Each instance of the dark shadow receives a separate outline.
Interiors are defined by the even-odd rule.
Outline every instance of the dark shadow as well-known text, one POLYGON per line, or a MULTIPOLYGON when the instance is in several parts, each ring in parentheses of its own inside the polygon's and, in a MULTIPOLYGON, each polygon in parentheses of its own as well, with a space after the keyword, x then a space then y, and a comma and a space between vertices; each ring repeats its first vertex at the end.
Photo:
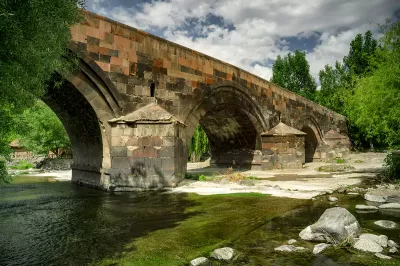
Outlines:
POLYGON ((305 134, 306 132, 305 141, 305 162, 313 162, 315 152, 318 145, 318 141, 314 132, 310 127, 306 126, 301 129, 305 134))
POLYGON ((150 87, 150 97, 155 97, 155 91, 156 87, 155 89, 155 83, 152 83, 150 87))

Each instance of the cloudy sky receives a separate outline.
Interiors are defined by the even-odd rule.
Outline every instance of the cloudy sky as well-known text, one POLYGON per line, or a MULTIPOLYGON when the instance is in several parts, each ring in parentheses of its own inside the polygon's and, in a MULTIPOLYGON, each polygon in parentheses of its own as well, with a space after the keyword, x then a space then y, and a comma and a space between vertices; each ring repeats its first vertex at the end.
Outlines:
POLYGON ((387 18, 396 19, 400 18, 400 0, 245 0, 176 0, 162 1, 140 0, 87 0, 87 9, 115 20, 146 31, 240 67, 269 80, 272 74, 272 64, 278 55, 285 55, 289 52, 297 49, 306 51, 312 74, 317 80, 319 70, 327 64, 333 64, 337 60, 341 61, 344 55, 348 53, 350 42, 356 34, 372 30, 375 36, 379 36, 379 24, 384 23, 387 18))

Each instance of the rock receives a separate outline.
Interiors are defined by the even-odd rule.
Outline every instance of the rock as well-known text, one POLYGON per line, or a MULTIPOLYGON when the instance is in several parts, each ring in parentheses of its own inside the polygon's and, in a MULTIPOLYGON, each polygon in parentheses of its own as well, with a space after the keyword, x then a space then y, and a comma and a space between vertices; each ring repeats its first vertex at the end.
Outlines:
POLYGON ((393 247, 398 248, 399 247, 397 243, 392 240, 388 240, 388 245, 389 247, 393 247))
POLYGON ((360 239, 356 241, 353 247, 356 249, 363 251, 369 252, 378 253, 383 251, 383 249, 380 245, 373 241, 369 239, 360 239))
POLYGON ((384 235, 376 235, 367 233, 359 236, 359 239, 365 239, 373 241, 383 247, 387 247, 388 243, 388 237, 384 235))
POLYGON ((291 245, 297 242, 298 241, 294 239, 290 239, 288 242, 289 245, 291 245))
POLYGON ((274 249, 275 251, 288 252, 302 251, 307 250, 307 249, 303 247, 299 247, 291 245, 283 245, 274 249))
POLYGON ((341 207, 334 207, 326 210, 321 216, 317 222, 301 231, 299 235, 302 239, 312 241, 325 241, 331 243, 338 243, 342 242, 345 238, 350 237, 356 237, 360 233, 361 229, 359 224, 355 217, 346 209, 341 207))
POLYGON ((200 257, 192 260, 190 265, 195 266, 203 265, 207 263, 208 261, 209 260, 205 257, 200 257))
POLYGON ((313 254, 318 254, 326 249, 330 246, 332 245, 330 244, 325 243, 322 243, 315 245, 313 250, 313 254))
POLYGON ((389 253, 397 253, 398 251, 399 250, 395 247, 393 247, 389 249, 389 253))
POLYGON ((316 169, 317 171, 326 172, 343 172, 353 170, 355 170, 355 167, 349 165, 341 164, 333 164, 331 165, 327 165, 321 166, 316 169))
POLYGON ((391 259, 391 257, 389 256, 384 255, 380 253, 375 253, 375 256, 382 259, 391 259))
POLYGON ((254 180, 246 179, 241 181, 240 180, 240 185, 249 186, 253 186, 255 185, 255 181, 254 180))
POLYGON ((400 209, 400 203, 385 203, 387 204, 383 204, 378 207, 381 209, 400 209))
POLYGON ((374 206, 362 205, 357 205, 355 206, 356 210, 378 210, 378 207, 374 206))
POLYGON ((234 251, 232 248, 228 247, 224 247, 224 248, 215 249, 211 255, 211 257, 212 257, 219 260, 230 260, 232 259, 234 255, 234 251))
POLYGON ((376 195, 368 193, 367 192, 364 196, 364 199, 368 201, 384 203, 387 202, 387 197, 383 195, 376 195))
POLYGON ((389 229, 392 229, 396 227, 397 225, 396 223, 391 221, 385 220, 378 220, 380 221, 375 221, 374 224, 375 224, 382 227, 389 229))
POLYGON ((346 194, 350 195, 359 195, 359 193, 357 192, 350 192, 346 194))
POLYGON ((339 200, 335 197, 331 196, 330 195, 328 199, 330 202, 335 202, 339 200))

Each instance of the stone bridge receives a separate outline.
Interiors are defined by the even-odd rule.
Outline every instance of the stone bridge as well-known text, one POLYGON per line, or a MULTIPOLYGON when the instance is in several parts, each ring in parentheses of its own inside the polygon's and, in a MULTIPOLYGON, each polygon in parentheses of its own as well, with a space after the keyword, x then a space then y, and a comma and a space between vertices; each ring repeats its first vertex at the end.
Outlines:
POLYGON ((206 132, 210 142, 212 156, 211 163, 217 166, 230 166, 245 169, 298 168, 306 161, 323 160, 346 156, 349 149, 346 120, 343 116, 239 68, 198 52, 98 15, 84 11, 84 22, 71 27, 73 41, 69 49, 79 57, 79 70, 66 77, 62 87, 48 92, 43 99, 61 119, 69 135, 73 148, 73 181, 110 190, 133 190, 139 188, 153 188, 177 185, 185 175, 188 155, 188 147, 196 125, 200 124, 206 132))

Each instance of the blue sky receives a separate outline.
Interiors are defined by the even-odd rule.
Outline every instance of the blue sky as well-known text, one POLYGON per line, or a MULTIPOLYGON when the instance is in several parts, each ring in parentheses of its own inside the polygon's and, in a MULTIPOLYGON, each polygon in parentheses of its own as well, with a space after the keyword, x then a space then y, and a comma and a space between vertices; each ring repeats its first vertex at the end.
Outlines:
POLYGON ((126 24, 146 31, 238 66, 266 79, 270 79, 272 72, 271 66, 278 55, 284 55, 297 49, 306 51, 312 75, 318 80, 318 71, 328 64, 334 64, 336 60, 341 61, 344 55, 348 53, 350 42, 356 34, 371 30, 378 39, 379 35, 379 24, 383 24, 387 18, 396 19, 400 16, 400 0, 308 0, 304 1, 294 0, 174 0, 162 1, 140 0, 136 1, 124 0, 87 0, 87 9, 126 24))

